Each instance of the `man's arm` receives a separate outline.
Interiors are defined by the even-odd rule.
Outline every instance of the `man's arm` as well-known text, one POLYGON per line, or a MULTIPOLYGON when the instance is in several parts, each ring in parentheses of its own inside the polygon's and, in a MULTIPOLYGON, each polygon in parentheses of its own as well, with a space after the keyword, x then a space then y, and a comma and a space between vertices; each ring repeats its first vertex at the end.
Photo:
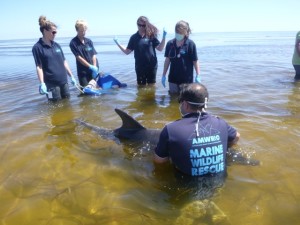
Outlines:
POLYGON ((160 164, 160 163, 164 163, 169 161, 168 150, 168 133, 166 127, 162 130, 162 131, 160 135, 158 143, 154 151, 154 155, 153 160, 154 162, 160 164), (159 156, 160 155, 162 156, 159 156), (166 157, 163 157, 164 156, 166 157))
POLYGON ((155 153, 154 154, 153 161, 158 164, 169 162, 169 157, 165 157, 163 158, 159 156, 155 153))
POLYGON ((228 146, 231 147, 233 145, 237 144, 238 140, 239 142, 240 134, 237 132, 236 131, 236 136, 232 141, 228 143, 228 146))

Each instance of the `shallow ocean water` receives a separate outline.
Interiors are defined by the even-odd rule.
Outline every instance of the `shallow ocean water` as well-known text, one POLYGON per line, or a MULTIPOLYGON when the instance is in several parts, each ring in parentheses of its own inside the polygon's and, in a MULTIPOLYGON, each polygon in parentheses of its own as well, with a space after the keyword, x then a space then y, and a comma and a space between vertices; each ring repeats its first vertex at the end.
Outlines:
MULTIPOLYGON (((167 168, 157 172, 153 166, 150 146, 146 143, 139 145, 128 143, 118 144, 100 137, 95 133, 75 123, 74 119, 79 118, 103 128, 114 129, 121 125, 121 121, 113 108, 119 108, 127 112, 147 128, 162 128, 166 123, 179 118, 178 105, 176 99, 169 96, 166 89, 160 84, 161 73, 164 59, 163 53, 158 52, 159 66, 156 88, 136 88, 133 54, 126 56, 115 46, 111 36, 91 37, 97 50, 101 69, 112 74, 129 85, 126 89, 115 90, 100 96, 80 96, 78 90, 70 85, 71 98, 55 104, 47 102, 45 96, 38 95, 38 82, 31 50, 37 39, 23 40, 0 40, 0 57, 2 64, 0 68, 0 136, 0 216, 2 224, 139 224, 175 224, 183 213, 184 206, 192 202, 177 199, 171 171, 167 168)), ((241 140, 237 148, 246 155, 260 160, 261 165, 257 166, 232 165, 228 167, 228 176, 224 185, 215 194, 211 200, 227 217, 226 223, 234 225, 262 224, 266 225, 299 224, 300 196, 300 155, 299 150, 300 84, 293 80, 294 70, 291 64, 295 32, 251 32, 247 33, 199 33, 191 36, 197 45, 203 83, 208 87, 210 97, 207 111, 223 118, 240 132, 241 140)), ((55 40, 62 45, 66 57, 75 75, 76 71, 75 60, 68 46, 71 38, 59 38, 55 40)), ((217 224, 211 219, 215 212, 209 212, 212 214, 200 221, 204 224, 217 224)), ((129 36, 121 36, 118 40, 126 46, 129 36)), ((188 224, 189 215, 183 224, 188 224)))

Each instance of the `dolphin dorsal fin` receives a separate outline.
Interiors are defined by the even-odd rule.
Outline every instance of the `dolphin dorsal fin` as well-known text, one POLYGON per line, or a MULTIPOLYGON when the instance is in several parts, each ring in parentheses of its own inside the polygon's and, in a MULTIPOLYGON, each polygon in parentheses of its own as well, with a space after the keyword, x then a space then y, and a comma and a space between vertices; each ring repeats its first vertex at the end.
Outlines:
POLYGON ((121 128, 126 129, 147 129, 144 127, 137 121, 129 115, 123 111, 119 109, 116 108, 115 111, 121 118, 122 119, 122 123, 123 123, 121 127, 121 128))

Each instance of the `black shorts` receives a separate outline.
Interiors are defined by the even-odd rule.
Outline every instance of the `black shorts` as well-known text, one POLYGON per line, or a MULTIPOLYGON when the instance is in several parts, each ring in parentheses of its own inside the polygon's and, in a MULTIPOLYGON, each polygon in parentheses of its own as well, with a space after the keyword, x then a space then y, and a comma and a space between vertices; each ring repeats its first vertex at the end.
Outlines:
POLYGON ((47 96, 48 100, 53 101, 61 100, 61 99, 65 98, 69 98, 70 96, 69 87, 67 82, 66 84, 58 86, 56 86, 49 84, 47 85, 47 89, 48 93, 47 96))
POLYGON ((155 84, 156 82, 157 67, 151 68, 146 68, 136 67, 137 83, 138 85, 155 84))

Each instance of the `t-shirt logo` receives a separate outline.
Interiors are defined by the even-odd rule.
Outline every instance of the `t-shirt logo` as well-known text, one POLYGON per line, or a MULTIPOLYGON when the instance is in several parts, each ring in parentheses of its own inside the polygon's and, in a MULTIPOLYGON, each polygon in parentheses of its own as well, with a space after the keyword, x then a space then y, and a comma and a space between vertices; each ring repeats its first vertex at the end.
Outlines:
POLYGON ((90 47, 86 47, 85 50, 88 51, 92 51, 92 48, 90 47))
POLYGON ((199 176, 204 175, 210 173, 212 174, 221 172, 225 170, 225 161, 223 152, 224 152, 223 146, 220 135, 219 131, 207 127, 205 128, 201 127, 201 136, 190 139, 192 143, 190 151, 190 158, 192 166, 191 171, 191 176, 199 176))

